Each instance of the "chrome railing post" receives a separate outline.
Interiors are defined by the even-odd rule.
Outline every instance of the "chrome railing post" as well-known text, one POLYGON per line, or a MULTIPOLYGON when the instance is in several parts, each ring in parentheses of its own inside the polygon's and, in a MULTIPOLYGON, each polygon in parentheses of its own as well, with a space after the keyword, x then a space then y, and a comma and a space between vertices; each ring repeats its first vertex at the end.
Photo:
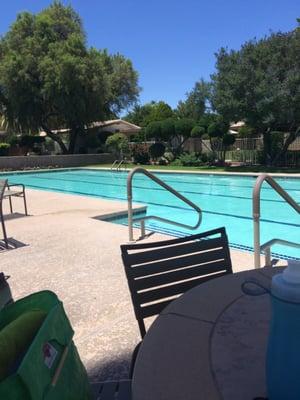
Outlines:
POLYGON ((128 211, 128 221, 129 237, 129 241, 133 241, 134 240, 133 235, 133 218, 132 199, 132 181, 134 173, 134 170, 133 170, 128 174, 127 181, 127 191, 128 211))
MULTIPOLYGON (((261 188, 264 181, 266 181, 286 202, 296 210, 296 212, 300 213, 300 205, 279 185, 272 177, 267 174, 262 174, 258 176, 253 189, 253 194, 252 198, 253 202, 253 223, 254 245, 254 268, 260 268, 260 254, 262 249, 260 245, 260 198, 261 188)), ((270 255, 266 254, 266 257, 270 257, 270 261, 269 259, 267 263, 271 264, 271 252, 270 255)), ((266 247, 265 250, 270 252, 270 245, 269 250, 266 247)), ((281 240, 282 243, 285 242, 281 240)))
POLYGON ((270 267, 272 266, 271 257, 271 248, 269 247, 265 249, 265 265, 266 267, 270 267))
POLYGON ((200 226, 202 218, 202 211, 199 207, 189 200, 182 195, 170 186, 161 180, 156 176, 145 169, 140 167, 136 167, 128 173, 127 182, 127 189, 128 211, 128 221, 129 237, 129 241, 134 241, 133 234, 133 222, 140 222, 141 228, 142 237, 145 236, 145 220, 152 219, 171 224, 181 227, 194 230, 200 226), (137 173, 141 173, 145 175, 162 187, 187 204, 192 208, 198 213, 198 220, 196 224, 192 226, 187 224, 181 223, 161 217, 153 215, 154 216, 147 216, 133 219, 132 198, 132 184, 133 176, 137 173))
POLYGON ((145 236, 145 220, 141 220, 140 222, 141 234, 141 238, 144 238, 145 236))

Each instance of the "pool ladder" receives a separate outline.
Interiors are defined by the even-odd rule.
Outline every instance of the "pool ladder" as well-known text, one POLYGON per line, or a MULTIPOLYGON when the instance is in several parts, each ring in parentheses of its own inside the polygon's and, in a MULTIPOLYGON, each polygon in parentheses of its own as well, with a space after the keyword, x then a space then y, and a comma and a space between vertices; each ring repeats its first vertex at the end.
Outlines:
POLYGON ((265 266, 272 266, 271 255, 271 247, 276 244, 280 244, 291 247, 298 248, 300 249, 300 243, 297 243, 277 238, 275 238, 261 245, 260 242, 260 196, 262 184, 266 182, 293 208, 300 214, 300 206, 269 174, 261 174, 257 179, 253 191, 253 212, 254 234, 254 268, 260 268, 261 265, 260 254, 264 252, 265 258, 265 266))
POLYGON ((115 160, 112 165, 110 169, 112 170, 116 169, 114 170, 119 171, 121 170, 121 166, 123 165, 125 170, 127 167, 127 161, 124 159, 120 160, 115 160))
POLYGON ((151 219, 157 220, 163 222, 184 228, 192 230, 196 229, 200 226, 202 218, 202 210, 196 205, 178 192, 173 188, 161 180, 156 176, 145 169, 140 167, 135 167, 137 168, 132 169, 127 178, 127 189, 128 211, 128 219, 129 237, 129 241, 134 241, 133 228, 133 223, 140 223, 141 235, 139 239, 142 239, 146 237, 145 228, 145 221, 151 219), (196 211, 198 215, 198 219, 196 225, 190 225, 181 223, 168 219, 154 215, 145 216, 133 219, 133 209, 132 202, 133 198, 132 191, 132 181, 135 174, 140 173, 145 175, 162 187, 184 202, 196 211))

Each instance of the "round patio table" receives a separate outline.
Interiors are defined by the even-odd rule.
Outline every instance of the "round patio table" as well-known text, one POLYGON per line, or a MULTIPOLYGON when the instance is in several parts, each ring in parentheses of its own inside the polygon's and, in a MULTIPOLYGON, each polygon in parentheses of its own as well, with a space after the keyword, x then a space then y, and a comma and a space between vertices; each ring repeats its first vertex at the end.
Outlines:
POLYGON ((267 294, 255 297, 246 295, 241 291, 241 283, 250 278, 254 278, 269 287, 273 275, 282 271, 282 268, 262 268, 224 276, 208 281, 187 292, 168 306, 152 324, 143 341, 136 361, 133 379, 133 400, 250 400, 266 396, 265 377, 265 361, 270 315, 270 300, 267 294))

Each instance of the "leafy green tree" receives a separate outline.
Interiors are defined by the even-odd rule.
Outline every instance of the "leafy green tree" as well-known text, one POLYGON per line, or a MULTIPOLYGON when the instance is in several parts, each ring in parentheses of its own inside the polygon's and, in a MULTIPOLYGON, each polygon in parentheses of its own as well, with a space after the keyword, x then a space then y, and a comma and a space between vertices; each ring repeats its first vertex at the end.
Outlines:
POLYGON ((149 152, 151 156, 154 160, 157 160, 158 158, 163 156, 165 152, 165 146, 163 143, 157 142, 158 143, 153 143, 149 148, 149 152))
POLYGON ((228 51, 222 48, 217 55, 216 72, 212 77, 213 81, 213 104, 216 111, 228 120, 234 121, 243 120, 256 131, 263 135, 265 161, 274 164, 285 154, 289 146, 300 133, 300 27, 288 33, 277 32, 260 40, 254 40, 247 42, 237 51, 228 51), (271 131, 280 131, 284 139, 284 143, 280 151, 275 155, 271 156, 272 136, 271 131), (283 133, 287 133, 286 138, 283 133))
POLYGON ((228 134, 229 127, 229 123, 226 122, 220 118, 220 119, 216 121, 209 125, 208 129, 208 133, 211 138, 222 138, 227 132, 228 134))
POLYGON ((195 121, 190 118, 183 118, 176 121, 175 122, 175 132, 177 140, 177 144, 173 149, 175 154, 177 155, 181 153, 183 146, 187 139, 191 137, 191 133, 193 128, 195 125, 195 121))
POLYGON ((154 121, 150 123, 146 128, 146 135, 147 139, 154 139, 157 141, 163 141, 168 142, 169 146, 172 150, 174 156, 178 156, 181 152, 184 144, 187 139, 191 137, 191 133, 195 123, 192 119, 186 118, 176 120, 171 118, 166 119, 161 121, 154 121))
POLYGON ((144 127, 146 126, 146 122, 147 118, 151 113, 153 104, 155 104, 155 102, 150 102, 152 103, 147 103, 143 105, 138 104, 134 105, 133 109, 124 117, 124 120, 139 126, 144 127))
POLYGON ((135 102, 139 92, 139 88, 137 84, 137 74, 134 70, 130 61, 119 54, 111 56, 105 51, 99 51, 93 48, 87 48, 85 36, 80 18, 70 6, 66 7, 56 0, 50 7, 35 15, 26 12, 18 15, 17 19, 5 36, 0 41, 0 96, 1 110, 8 122, 21 132, 37 132, 42 128, 50 138, 59 144, 63 153, 74 152, 78 135, 85 134, 85 128, 89 123, 114 115, 135 102), (53 131, 60 127, 70 128, 68 144, 64 143, 60 135, 53 131))
POLYGON ((145 129, 146 138, 149 140, 153 139, 158 140, 162 139, 161 130, 161 122, 159 121, 154 121, 150 123, 149 123, 147 127, 145 129))
POLYGON ((158 101, 160 102, 154 102, 152 105, 151 111, 149 115, 145 117, 144 122, 145 126, 154 121, 160 121, 164 120, 168 118, 172 118, 174 115, 174 113, 171 107, 166 103, 162 101, 158 101))
POLYGON ((202 79, 195 83, 194 87, 191 91, 186 94, 186 100, 182 101, 179 101, 176 112, 179 118, 190 118, 198 122, 210 106, 211 90, 212 86, 210 82, 207 82, 202 79))
POLYGON ((172 118, 168 118, 162 121, 161 122, 161 139, 165 141, 169 141, 170 139, 171 138, 175 136, 175 120, 172 118))
POLYGON ((124 119, 129 122, 133 123, 142 127, 147 127, 150 123, 167 119, 173 117, 174 113, 171 107, 166 103, 162 101, 157 102, 153 101, 142 105, 138 105, 134 106, 133 110, 127 114, 127 115, 124 119))
POLYGON ((208 132, 210 139, 211 143, 211 147, 213 151, 216 149, 216 144, 220 145, 221 149, 222 157, 222 161, 225 161, 226 153, 227 150, 229 146, 234 144, 235 140, 235 136, 234 135, 229 133, 229 129, 230 127, 229 123, 225 121, 221 118, 220 117, 208 127, 208 132))
POLYGON ((196 126, 195 125, 191 131, 191 137, 196 138, 201 138, 206 132, 205 128, 203 126, 197 125, 196 126))
POLYGON ((127 137, 124 134, 120 133, 115 133, 107 138, 105 143, 108 148, 114 152, 117 157, 119 157, 126 153, 128 153, 129 149, 129 145, 127 137))

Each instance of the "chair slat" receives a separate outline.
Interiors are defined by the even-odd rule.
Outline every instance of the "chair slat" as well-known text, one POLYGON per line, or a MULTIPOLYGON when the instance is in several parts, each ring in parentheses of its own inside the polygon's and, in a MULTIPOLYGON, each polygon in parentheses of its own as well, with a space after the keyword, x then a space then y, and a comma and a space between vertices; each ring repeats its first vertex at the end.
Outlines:
MULTIPOLYGON (((191 289, 200 284, 210 280, 214 278, 211 274, 210 276, 204 277, 198 280, 194 283, 191 281, 189 281, 191 286, 187 285, 185 286, 184 291, 175 296, 171 299, 149 304, 143 304, 143 306, 140 306, 138 312, 139 317, 143 318, 143 319, 151 316, 160 314, 166 307, 168 305, 177 298, 183 293, 191 289)), ((218 274, 217 273, 216 277, 220 277, 228 274, 228 272, 222 272, 218 274)))
POLYGON ((139 318, 143 318, 141 319, 147 318, 154 315, 160 314, 163 309, 175 299, 170 299, 168 300, 162 301, 158 303, 151 304, 144 307, 140 307, 139 314, 139 318))
POLYGON ((220 260, 224 259, 224 251, 222 248, 216 250, 210 251, 203 253, 196 254, 180 257, 170 259, 150 264, 146 264, 130 268, 130 275, 135 278, 141 277, 158 273, 163 271, 167 271, 178 268, 183 268, 189 266, 203 264, 216 260, 220 260))
POLYGON ((137 292, 137 298, 140 304, 148 303, 159 300, 164 298, 171 297, 184 293, 188 290, 205 281, 211 279, 216 276, 211 275, 209 276, 199 276, 191 280, 189 280, 162 287, 152 289, 148 291, 142 292, 137 292))
POLYGON ((159 314, 169 303, 186 291, 206 281, 232 272, 232 268, 226 232, 225 227, 182 238, 174 239, 152 243, 121 245, 123 261, 136 317, 138 321, 142 338, 146 332, 144 318, 159 314))
POLYGON ((152 250, 142 251, 138 253, 126 254, 124 260, 126 264, 134 265, 161 260, 171 257, 175 257, 184 255, 216 248, 224 246, 224 240, 221 238, 213 238, 199 241, 195 241, 187 243, 160 248, 152 250))
POLYGON ((147 276, 139 279, 135 279, 132 283, 132 285, 136 291, 147 289, 153 287, 167 284, 181 280, 192 278, 209 274, 212 274, 226 270, 227 270, 228 265, 225 260, 220 260, 209 264, 199 265, 193 266, 186 269, 182 269, 166 273, 162 273, 158 275, 151 276, 147 276))
POLYGON ((219 228, 208 231, 187 236, 162 241, 152 242, 141 242, 130 244, 125 244, 120 246, 122 251, 126 253, 131 250, 139 250, 144 249, 164 247, 173 245, 197 240, 210 238, 216 235, 220 236, 224 238, 226 237, 226 231, 224 227, 219 228))

